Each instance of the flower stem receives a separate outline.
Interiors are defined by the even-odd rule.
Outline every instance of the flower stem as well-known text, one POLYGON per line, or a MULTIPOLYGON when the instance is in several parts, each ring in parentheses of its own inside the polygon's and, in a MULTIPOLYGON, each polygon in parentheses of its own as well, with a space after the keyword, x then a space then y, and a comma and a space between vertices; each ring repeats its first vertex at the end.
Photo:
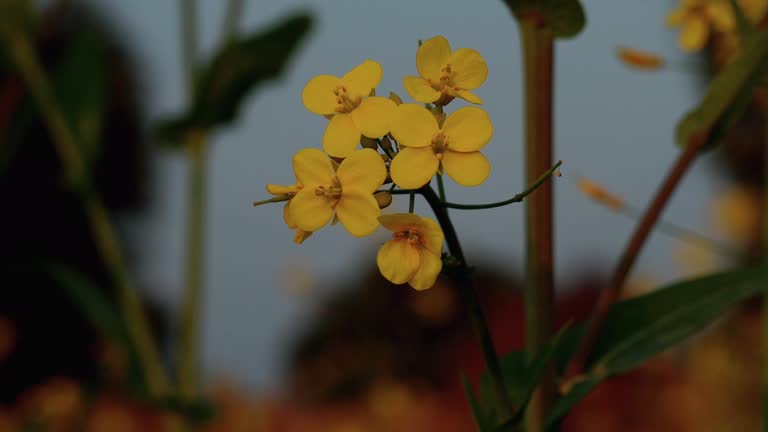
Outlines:
POLYGON ((415 203, 415 193, 414 191, 410 191, 409 196, 409 208, 408 212, 411 213, 415 212, 414 211, 415 203))
MULTIPOLYGON (((553 72, 554 50, 552 33, 539 14, 533 13, 520 19, 521 37, 524 63, 526 134, 526 166, 525 175, 527 184, 535 183, 538 176, 552 165, 553 142, 552 138, 553 72)), ((531 359, 548 343, 553 331, 554 305, 553 232, 552 182, 542 182, 537 193, 526 200, 526 277, 525 300, 526 350, 531 359)), ((545 375, 534 394, 527 412, 525 423, 527 431, 541 431, 555 395, 554 372, 545 375)))
POLYGON ((509 199, 502 201, 484 204, 462 204, 447 202, 444 203, 444 207, 453 209, 468 210, 487 209, 500 207, 515 203, 521 202, 529 195, 536 190, 550 178, 562 164, 562 161, 558 161, 525 190, 509 199))
MULTIPOLYGON (((763 294, 762 299, 762 309, 761 313, 762 327, 762 348, 763 352, 761 381, 762 403, 762 430, 768 432, 768 294, 763 294)), ((763 106, 764 125, 763 134, 763 182, 762 213, 762 235, 763 257, 763 264, 768 266, 768 107, 763 106)))
POLYGON ((486 366, 491 377, 495 396, 496 408, 499 420, 503 421, 512 416, 512 409, 496 350, 477 293, 476 281, 470 274, 471 270, 468 266, 456 232, 445 207, 436 193, 428 184, 417 190, 425 199, 432 209, 444 233, 449 252, 459 263, 450 271, 459 284, 459 290, 463 303, 467 305, 474 332, 479 340, 486 366))
POLYGON ((642 217, 624 250, 609 284, 600 294, 592 313, 592 318, 588 323, 583 336, 577 349, 566 370, 566 378, 573 378, 581 373, 588 359, 591 350, 596 341, 605 319, 610 309, 620 296, 623 285, 643 246, 680 181, 689 168, 701 149, 708 141, 706 134, 698 134, 693 136, 668 173, 642 217))
POLYGON ((438 173, 436 176, 436 180, 438 188, 438 194, 441 201, 441 202, 445 203, 446 199, 446 195, 445 190, 443 176, 442 174, 438 173))
POLYGON ((168 392, 169 384, 138 293, 129 276, 113 224, 102 201, 93 190, 74 134, 67 122, 50 86, 49 81, 37 55, 27 35, 20 33, 3 34, 9 51, 42 114, 63 167, 68 184, 81 200, 87 220, 96 244, 97 251, 118 291, 118 302, 127 325, 129 334, 137 349, 147 387, 151 396, 160 397, 168 392))

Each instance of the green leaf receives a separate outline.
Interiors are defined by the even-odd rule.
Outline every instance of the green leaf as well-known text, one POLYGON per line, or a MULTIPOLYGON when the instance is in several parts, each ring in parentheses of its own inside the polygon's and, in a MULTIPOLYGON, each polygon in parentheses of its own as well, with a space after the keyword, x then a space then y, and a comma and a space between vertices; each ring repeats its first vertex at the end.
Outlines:
POLYGON ((472 385, 468 378, 462 372, 461 374, 462 384, 467 398, 469 402, 479 432, 494 432, 496 428, 495 423, 495 415, 492 409, 487 409, 482 406, 475 395, 472 385))
POLYGON ((235 120, 239 110, 249 93, 260 85, 281 75, 300 43, 310 31, 312 23, 311 17, 306 13, 297 13, 283 20, 262 32, 234 39, 222 48, 201 71, 196 82, 193 102, 184 114, 163 122, 156 128, 156 135, 165 145, 178 146, 186 133, 191 129, 210 129, 228 124, 235 120))
MULTIPOLYGON (((589 362, 589 372, 578 380, 564 396, 558 400, 548 420, 548 424, 553 425, 593 388, 607 377, 630 370, 654 356, 674 346, 688 337, 710 325, 732 306, 768 289, 768 267, 756 267, 719 273, 696 279, 676 283, 648 294, 617 304, 608 315, 589 362)), ((558 352, 561 364, 572 355, 576 344, 569 344, 570 350, 558 352)), ((574 329, 567 339, 580 335, 583 331, 583 325, 574 329)))
POLYGON ((553 35, 557 38, 571 38, 576 36, 582 31, 586 24, 586 16, 583 8, 579 0, 504 0, 504 1, 518 20, 527 19, 535 19, 542 20, 552 31, 553 35))
POLYGON ((677 144, 683 147, 687 146, 693 137, 698 136, 706 140, 705 148, 712 148, 743 114, 749 106, 755 90, 760 84, 763 78, 768 71, 768 30, 763 30, 755 33, 744 39, 742 45, 739 56, 721 70, 709 85, 706 93, 699 105, 684 116, 678 124, 676 130, 676 138, 677 144))

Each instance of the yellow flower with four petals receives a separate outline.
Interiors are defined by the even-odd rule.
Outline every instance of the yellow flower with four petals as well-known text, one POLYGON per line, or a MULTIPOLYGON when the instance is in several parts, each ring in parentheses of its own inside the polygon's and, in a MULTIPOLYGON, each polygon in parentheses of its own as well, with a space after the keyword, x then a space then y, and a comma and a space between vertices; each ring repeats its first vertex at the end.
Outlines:
POLYGON ((469 91, 479 87, 486 80, 488 72, 487 66, 483 58, 477 51, 467 48, 461 48, 453 52, 447 39, 442 36, 436 36, 423 42, 417 51, 416 60, 418 73, 421 77, 409 76, 405 77, 403 81, 404 86, 414 100, 425 103, 433 103, 437 105, 445 105, 456 97, 458 97, 475 104, 483 104, 482 99, 469 91))
POLYGON ((447 116, 441 128, 431 112, 422 106, 411 104, 398 105, 391 132, 394 137, 403 147, 391 162, 390 169, 392 180, 400 187, 406 189, 416 189, 427 183, 441 168, 457 183, 464 186, 475 186, 480 184, 489 176, 491 168, 489 161, 480 151, 491 139, 493 132, 493 126, 486 112, 478 107, 464 107, 447 116))
POLYGON ((409 283, 412 287, 418 290, 428 289, 433 286, 442 268, 441 252, 444 236, 438 224, 432 219, 409 213, 401 214, 383 215, 379 217, 381 225, 393 232, 393 238, 385 243, 378 252, 377 263, 381 273, 386 279, 395 284, 409 283))
POLYGON ((386 177, 386 166, 378 153, 370 149, 358 150, 342 161, 335 172, 332 162, 325 153, 317 149, 303 149, 294 155, 293 162, 294 173, 302 187, 290 201, 288 212, 289 218, 297 228, 306 231, 316 231, 324 226, 336 215, 344 227, 354 236, 361 237, 371 234, 378 226, 379 207, 373 194, 383 183, 386 177))
POLYGON ((305 106, 310 112, 326 116, 332 116, 323 136, 322 144, 325 151, 331 156, 343 158, 353 153, 360 142, 361 135, 370 138, 380 138, 389 132, 391 118, 396 106, 392 100, 384 97, 369 96, 381 80, 383 72, 379 63, 371 60, 367 60, 340 78, 332 75, 319 75, 309 80, 302 93, 302 99, 305 106))
MULTIPOLYGON (((284 207, 283 216, 285 224, 291 229, 295 230, 294 242, 301 245, 306 239, 312 235, 312 231, 305 231, 297 227, 290 214, 290 198, 284 207)), ((275 196, 290 196, 291 198, 303 187, 299 184, 291 185, 282 185, 268 184, 265 189, 271 194, 275 196)))

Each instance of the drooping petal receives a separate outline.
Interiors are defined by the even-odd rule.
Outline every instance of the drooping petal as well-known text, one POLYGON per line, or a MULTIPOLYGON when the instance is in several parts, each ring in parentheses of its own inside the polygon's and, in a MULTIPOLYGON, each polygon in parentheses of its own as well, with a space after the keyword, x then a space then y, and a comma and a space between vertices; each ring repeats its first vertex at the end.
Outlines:
POLYGON ((360 141, 361 134, 354 122, 349 114, 335 114, 331 119, 325 131, 322 142, 323 149, 331 156, 343 158, 348 156, 354 152, 360 141))
POLYGON ((709 27, 703 19, 699 17, 692 17, 684 22, 679 39, 679 45, 684 51, 691 52, 700 50, 706 42, 709 35, 709 27))
POLYGON ((422 106, 415 104, 403 104, 398 106, 392 123, 391 130, 393 136, 397 141, 405 146, 415 148, 425 147, 431 145, 432 138, 439 130, 437 122, 431 112, 422 106))
POLYGON ((294 155, 292 163, 294 172, 298 181, 307 188, 312 188, 318 185, 330 185, 334 175, 334 171, 330 160, 327 155, 318 149, 310 148, 301 150, 294 155))
POLYGON ((430 83, 425 79, 419 77, 409 76, 403 77, 403 84, 406 90, 414 100, 425 103, 431 103, 439 99, 442 93, 431 87, 430 83))
POLYGON ((706 13, 714 28, 722 32, 727 32, 732 31, 735 27, 735 16, 730 4, 726 2, 710 2, 706 4, 706 13))
POLYGON ((365 98, 360 103, 350 114, 351 117, 357 127, 364 136, 371 138, 378 138, 387 134, 390 130, 391 124, 396 112, 397 106, 393 101, 387 98, 374 96, 365 98))
POLYGON ((421 148, 412 148, 408 147, 403 149, 395 156, 390 165, 390 171, 392 179, 398 186, 404 189, 417 189, 429 182, 436 172, 439 164, 439 160, 433 151, 431 147, 421 148))
POLYGON ((432 287, 434 284, 442 268, 442 261, 439 255, 436 255, 424 249, 419 251, 419 267, 412 277, 408 282, 410 286, 417 290, 424 290, 432 287))
POLYGON ((266 189, 270 194, 275 195, 284 195, 291 194, 296 192, 300 189, 300 185, 283 185, 267 184, 266 189))
POLYGON ((304 244, 302 243, 314 233, 310 231, 304 231, 300 229, 297 229, 294 236, 293 241, 298 244, 304 244))
POLYGON ((423 42, 417 51, 416 60, 418 73, 424 78, 437 82, 440 80, 441 69, 447 62, 451 53, 451 48, 447 39, 442 36, 436 36, 423 42))
POLYGON ((392 232, 400 232, 407 231, 411 228, 421 225, 421 217, 412 213, 395 213, 397 214, 380 215, 379 220, 380 224, 392 232))
POLYGON ((488 73, 487 64, 480 54, 475 50, 468 48, 460 48, 451 54, 448 60, 448 64, 450 64, 453 74, 452 80, 455 88, 460 89, 474 89, 483 84, 487 77, 488 73))
POLYGON ((314 190, 306 188, 299 192, 291 201, 289 209, 290 218, 299 229, 306 231, 317 231, 328 223, 333 215, 333 210, 328 199, 322 196, 316 195, 314 190))
POLYGON ((447 151, 443 155, 442 163, 446 173, 450 177, 457 183, 463 186, 476 186, 484 182, 490 173, 491 169, 490 163, 484 155, 478 151, 465 153, 461 152, 447 151))
POLYGON ((337 176, 341 184, 344 191, 356 190, 364 193, 371 194, 382 185, 386 178, 387 173, 385 164, 378 153, 371 149, 365 149, 356 151, 342 161, 337 172, 337 176))
POLYGON ((425 240, 424 247, 433 254, 440 256, 444 240, 444 234, 439 224, 433 219, 426 217, 420 217, 420 234, 425 240))
POLYGON ((333 114, 338 105, 337 98, 334 94, 334 90, 342 84, 341 80, 337 77, 330 75, 320 75, 311 79, 302 91, 302 100, 306 108, 313 113, 323 115, 333 114))
POLYGON ((290 201, 288 201, 285 205, 283 211, 283 215, 284 223, 291 229, 296 229, 296 225, 292 218, 291 219, 290 208, 290 201))
POLYGON ((442 130, 449 139, 449 148, 455 151, 466 152, 480 150, 490 141, 493 133, 493 126, 487 113, 482 109, 475 107, 464 107, 449 115, 443 125, 442 130))
POLYGON ((350 71, 341 78, 350 96, 354 99, 368 96, 372 90, 378 85, 381 80, 383 73, 382 67, 378 62, 368 59, 350 71))
POLYGON ((420 266, 420 255, 417 249, 410 244, 406 239, 400 240, 391 240, 385 243, 380 249, 377 255, 377 263, 380 271, 386 279, 395 284, 404 284, 413 278, 420 266))
POLYGON ((378 217, 381 212, 375 199, 372 194, 355 191, 349 192, 343 190, 341 198, 336 206, 336 213, 343 226, 353 235, 357 237, 363 237, 372 233, 379 226, 378 217))
POLYGON ((471 103, 481 105, 485 102, 482 99, 473 93, 467 90, 454 90, 455 95, 471 103))

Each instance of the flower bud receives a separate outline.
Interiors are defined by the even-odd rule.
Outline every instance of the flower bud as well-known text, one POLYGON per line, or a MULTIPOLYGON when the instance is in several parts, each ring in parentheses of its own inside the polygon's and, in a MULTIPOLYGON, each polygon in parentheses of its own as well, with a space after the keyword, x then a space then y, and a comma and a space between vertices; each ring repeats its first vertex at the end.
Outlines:
POLYGON ((612 194, 606 190, 600 185, 584 178, 578 181, 578 188, 584 195, 593 200, 614 210, 621 210, 624 206, 624 202, 622 198, 612 194))
POLYGON ((387 191, 377 191, 374 196, 380 209, 384 209, 391 205, 393 199, 391 194, 387 191))
POLYGON ((623 47, 619 47, 617 50, 617 56, 624 64, 632 68, 640 70, 656 70, 661 69, 664 65, 664 58, 654 53, 623 47))

